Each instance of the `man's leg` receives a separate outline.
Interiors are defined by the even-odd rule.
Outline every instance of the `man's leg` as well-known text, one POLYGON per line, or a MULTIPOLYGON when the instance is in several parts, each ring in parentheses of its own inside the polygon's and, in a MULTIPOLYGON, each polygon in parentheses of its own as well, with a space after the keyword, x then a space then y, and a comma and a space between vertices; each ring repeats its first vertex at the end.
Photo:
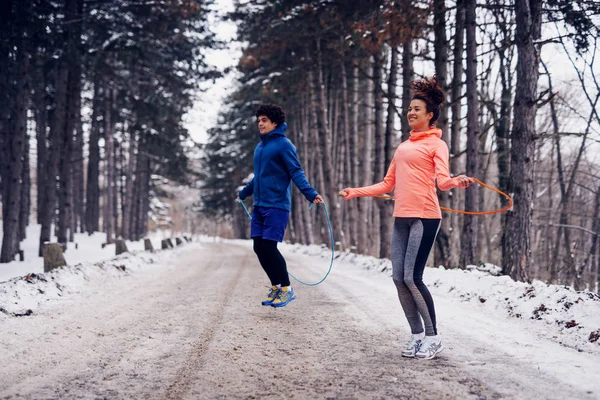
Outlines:
POLYGON ((262 239, 262 237, 253 237, 254 244, 253 247, 255 253, 256 253, 260 263, 263 269, 267 275, 271 283, 271 286, 276 286, 281 284, 280 276, 278 267, 271 259, 269 255, 269 246, 264 242, 269 242, 262 239))
POLYGON ((268 250, 266 248, 262 237, 265 229, 266 215, 269 209, 266 209, 262 207, 254 207, 252 214, 251 227, 251 237, 254 242, 253 248, 263 269, 267 275, 270 281, 272 286, 276 286, 280 284, 279 275, 275 266, 269 258, 268 250))
POLYGON ((289 217, 289 211, 275 208, 270 208, 265 214, 265 220, 263 234, 263 243, 267 249, 268 258, 269 262, 275 265, 279 279, 281 283, 281 289, 277 297, 271 305, 275 307, 281 307, 286 305, 296 297, 294 292, 290 284, 289 277, 285 260, 277 248, 277 243, 283 240, 289 217))
POLYGON ((273 266, 273 271, 282 287, 290 286, 290 282, 285 259, 279 251, 277 247, 277 242, 272 240, 262 239, 262 245, 268 258, 268 263, 273 266))

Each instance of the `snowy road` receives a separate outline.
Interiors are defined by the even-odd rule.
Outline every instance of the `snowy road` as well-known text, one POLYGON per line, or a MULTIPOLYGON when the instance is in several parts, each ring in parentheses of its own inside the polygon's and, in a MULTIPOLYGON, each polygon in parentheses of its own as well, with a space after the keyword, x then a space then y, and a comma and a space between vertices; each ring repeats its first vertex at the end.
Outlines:
MULTIPOLYGON (((30 317, 6 318, 0 327, 0 399, 50 399, 77 398, 148 399, 280 398, 315 399, 565 399, 600 399, 597 356, 564 348, 553 342, 543 340, 506 320, 479 312, 475 307, 435 294, 440 322, 439 328, 447 349, 436 359, 428 361, 400 358, 400 349, 409 334, 389 276, 340 263, 323 285, 312 288, 295 284, 298 299, 282 310, 259 306, 266 283, 249 243, 207 243, 178 250, 167 265, 158 263, 130 275, 91 283, 93 289, 47 304, 30 317)), ((286 252, 289 269, 306 280, 318 280, 327 268, 322 259, 286 252)))

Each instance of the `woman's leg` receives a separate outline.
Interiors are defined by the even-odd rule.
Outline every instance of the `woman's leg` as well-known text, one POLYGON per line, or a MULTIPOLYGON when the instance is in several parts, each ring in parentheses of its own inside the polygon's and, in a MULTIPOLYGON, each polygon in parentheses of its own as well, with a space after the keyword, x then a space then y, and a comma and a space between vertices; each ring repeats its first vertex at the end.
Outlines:
POLYGON ((415 219, 410 226, 410 230, 404 263, 404 282, 411 294, 425 325, 425 332, 427 336, 432 336, 437 335, 436 319, 435 310, 433 299, 428 289, 422 279, 426 262, 436 237, 441 221, 438 219, 415 219))
POLYGON ((391 257, 393 272, 393 281, 396 286, 400 302, 411 329, 411 334, 418 334, 424 332, 423 326, 416 303, 411 292, 404 281, 405 269, 405 261, 410 231, 411 222, 416 220, 413 218, 395 218, 392 236, 391 251, 391 257))

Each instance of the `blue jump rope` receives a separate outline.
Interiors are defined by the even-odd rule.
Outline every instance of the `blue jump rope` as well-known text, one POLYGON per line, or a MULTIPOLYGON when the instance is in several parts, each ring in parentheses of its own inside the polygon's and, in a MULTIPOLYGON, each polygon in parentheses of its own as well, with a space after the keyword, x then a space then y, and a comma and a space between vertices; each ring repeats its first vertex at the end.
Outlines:
MULTIPOLYGON (((331 224, 326 205, 327 204, 323 203, 326 218, 329 230, 330 235, 331 249, 331 259, 328 271, 322 279, 315 283, 307 283, 295 277, 292 273, 288 271, 288 273, 293 279, 302 284, 308 286, 316 286, 323 282, 327 277, 330 273, 333 265, 334 257, 334 239, 331 224)), ((238 200, 243 207, 250 220, 252 220, 252 217, 246 206, 242 200, 238 200)), ((309 210, 312 209, 313 204, 309 205, 309 210)))

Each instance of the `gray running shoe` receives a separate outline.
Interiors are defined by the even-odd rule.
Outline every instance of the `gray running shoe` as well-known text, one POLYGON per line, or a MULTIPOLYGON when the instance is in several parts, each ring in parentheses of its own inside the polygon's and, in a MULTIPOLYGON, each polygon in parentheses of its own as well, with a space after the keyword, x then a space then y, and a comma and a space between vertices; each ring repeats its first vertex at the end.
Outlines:
POLYGON ((414 334, 413 336, 412 334, 410 341, 408 343, 406 348, 402 351, 401 355, 404 357, 414 358, 420 347, 422 342, 422 339, 417 339, 414 334))
POLYGON ((428 336, 426 336, 421 343, 419 348, 415 355, 416 358, 427 359, 432 359, 439 353, 445 349, 441 342, 440 338, 435 338, 428 336))

